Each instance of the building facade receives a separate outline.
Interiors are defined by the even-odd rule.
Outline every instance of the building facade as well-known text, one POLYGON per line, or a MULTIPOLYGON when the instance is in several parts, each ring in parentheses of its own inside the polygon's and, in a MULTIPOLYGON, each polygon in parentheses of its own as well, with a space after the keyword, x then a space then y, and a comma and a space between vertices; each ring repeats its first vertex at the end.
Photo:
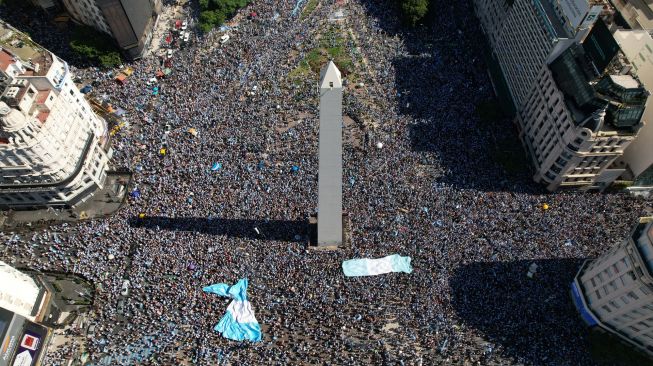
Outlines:
MULTIPOLYGON (((25 209, 53 206, 58 207, 70 207, 86 200, 97 190, 104 187, 110 152, 105 149, 108 144, 108 136, 106 122, 96 114, 72 81, 72 76, 65 61, 48 51, 37 46, 31 46, 28 53, 24 44, 18 51, 9 43, 0 44, 0 86, 3 91, 0 100, 0 208, 25 209), (19 52, 31 56, 27 62, 18 56, 19 52)), ((3 23, 3 30, 12 32, 16 37, 22 34, 3 23)))
POLYGON ((611 333, 649 354, 653 356, 653 217, 641 218, 626 240, 595 260, 589 260, 583 263, 572 284, 572 295, 575 305, 585 323, 611 333))
MULTIPOLYGON (((2 344, 0 351, 0 366, 8 365, 40 365, 51 337, 53 327, 60 328, 71 323, 71 313, 77 313, 78 306, 70 305, 64 296, 63 288, 56 289, 46 275, 30 271, 19 271, 0 260, 0 340, 2 344)), ((66 288, 67 291, 78 291, 78 289, 66 288)), ((60 284, 61 287, 69 285, 60 284)), ((72 277, 72 281, 78 280, 72 277)))
POLYGON ((92 27, 99 31, 112 36, 128 58, 133 59, 140 58, 151 40, 155 24, 161 11, 161 0, 62 0, 63 4, 72 17, 78 22, 92 27))
POLYGON ((614 163, 623 155, 625 149, 637 138, 648 97, 648 93, 635 74, 631 73, 631 66, 614 41, 605 25, 601 22, 591 31, 583 43, 574 42, 539 70, 538 81, 531 88, 528 100, 519 110, 516 117, 520 137, 535 169, 534 180, 543 184, 551 191, 561 188, 590 189, 602 190, 626 172, 625 167, 614 163))
POLYGON ((565 48, 575 39, 580 39, 585 36, 599 17, 612 20, 613 15, 605 0, 530 0, 474 0, 475 12, 507 82, 514 104, 518 108, 526 101, 529 92, 545 62, 565 48), (577 2, 584 3, 580 7, 577 2))
MULTIPOLYGON (((625 151, 619 162, 627 170, 621 177, 627 181, 631 181, 632 185, 627 188, 631 193, 637 195, 650 196, 653 192, 653 103, 649 101, 642 117, 644 124, 638 133, 638 137, 625 151)), ((615 39, 628 59, 632 61, 632 66, 645 88, 650 92, 653 88, 653 39, 647 30, 617 30, 614 34, 615 39)))
POLYGON ((535 82, 539 70, 556 44, 565 41, 568 37, 559 20, 552 16, 553 10, 548 0, 536 0, 532 1, 518 0, 513 1, 475 0, 475 9, 483 30, 497 59, 507 83, 513 101, 517 109, 524 102, 531 85, 535 82), (543 5, 548 6, 546 12, 543 5))
POLYGON ((40 324, 48 315, 50 294, 47 288, 34 278, 0 261, 0 339, 3 345, 0 351, 0 365, 36 365, 43 358, 51 332, 49 328, 40 324))
POLYGON ((615 163, 623 154, 626 147, 636 139, 647 98, 638 77, 610 33, 614 18, 614 11, 606 0, 509 0, 505 1, 475 0, 475 10, 507 84, 516 109, 515 123, 518 127, 520 137, 534 169, 534 180, 543 184, 551 191, 561 188, 590 189, 602 190, 626 172, 626 167, 615 163))

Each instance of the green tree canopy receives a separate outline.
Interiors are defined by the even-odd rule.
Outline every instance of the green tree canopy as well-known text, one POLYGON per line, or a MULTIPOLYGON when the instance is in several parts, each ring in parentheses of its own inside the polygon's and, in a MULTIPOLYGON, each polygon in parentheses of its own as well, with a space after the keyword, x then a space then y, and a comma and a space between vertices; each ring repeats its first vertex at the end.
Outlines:
POLYGON ((412 26, 416 25, 423 17, 427 14, 429 6, 429 0, 400 0, 400 6, 404 17, 407 22, 412 26))
POLYGON ((207 32, 217 26, 219 26, 224 23, 226 19, 231 17, 235 14, 237 10, 248 5, 253 0, 199 0, 200 8, 201 11, 199 21, 199 27, 203 32, 207 32))
POLYGON ((107 35, 100 33, 89 27, 85 26, 78 26, 74 29, 72 38, 69 44, 72 50, 81 56, 98 63, 105 67, 114 67, 122 63, 121 55, 114 46, 113 40, 107 35))

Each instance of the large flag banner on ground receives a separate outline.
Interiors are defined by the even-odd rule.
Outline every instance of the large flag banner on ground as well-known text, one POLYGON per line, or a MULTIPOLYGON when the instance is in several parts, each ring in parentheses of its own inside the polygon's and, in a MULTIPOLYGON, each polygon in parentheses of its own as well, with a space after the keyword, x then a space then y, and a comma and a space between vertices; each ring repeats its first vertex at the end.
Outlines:
POLYGON ((342 266, 345 276, 349 277, 360 276, 369 276, 383 274, 393 272, 399 272, 412 273, 411 258, 406 256, 402 256, 396 254, 377 259, 355 259, 344 261, 342 266))
POLYGON ((213 293, 217 295, 234 299, 228 307, 226 313, 214 328, 226 338, 238 341, 248 340, 254 342, 261 340, 261 329, 259 324, 255 317, 251 304, 247 299, 247 294, 248 280, 245 278, 238 281, 235 285, 231 286, 227 284, 216 284, 202 288, 204 292, 213 293))

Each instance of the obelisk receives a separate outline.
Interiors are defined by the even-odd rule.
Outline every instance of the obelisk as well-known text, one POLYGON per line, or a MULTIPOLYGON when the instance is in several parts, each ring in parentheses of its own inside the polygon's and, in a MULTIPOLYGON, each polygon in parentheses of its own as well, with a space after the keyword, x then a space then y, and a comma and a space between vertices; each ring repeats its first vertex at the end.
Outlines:
POLYGON ((343 241, 342 212, 342 86, 341 73, 333 62, 329 61, 321 70, 319 85, 320 98, 319 115, 320 119, 319 128, 319 164, 318 187, 317 243, 318 247, 335 246, 341 245, 343 241))

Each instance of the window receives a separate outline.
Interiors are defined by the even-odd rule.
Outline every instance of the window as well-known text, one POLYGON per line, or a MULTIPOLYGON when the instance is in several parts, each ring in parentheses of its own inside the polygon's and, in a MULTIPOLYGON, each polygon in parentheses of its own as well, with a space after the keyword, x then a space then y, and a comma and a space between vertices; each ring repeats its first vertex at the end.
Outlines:
POLYGON ((639 331, 639 330, 636 326, 632 325, 634 326, 631 326, 628 328, 635 332, 639 331))
POLYGON ((609 313, 611 312, 611 310, 609 306, 605 305, 601 307, 603 308, 602 309, 609 313))

